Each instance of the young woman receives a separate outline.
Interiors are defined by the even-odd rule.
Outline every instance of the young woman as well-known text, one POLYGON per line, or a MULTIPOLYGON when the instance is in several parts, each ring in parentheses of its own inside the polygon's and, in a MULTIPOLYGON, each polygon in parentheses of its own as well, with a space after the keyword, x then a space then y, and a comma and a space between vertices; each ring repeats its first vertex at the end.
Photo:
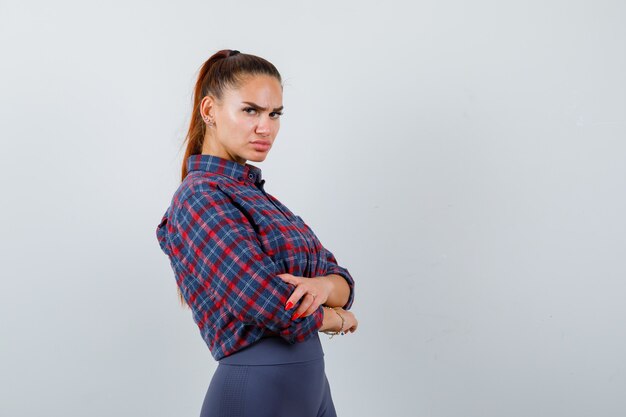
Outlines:
POLYGON ((339 265, 332 252, 325 248, 308 225, 265 189, 261 169, 246 161, 260 162, 265 159, 278 133, 283 106, 281 77, 275 66, 263 58, 233 50, 221 50, 209 58, 202 67, 195 87, 194 104, 182 169, 182 180, 156 230, 159 246, 168 256, 176 278, 181 302, 190 307, 194 319, 218 366, 209 385, 201 411, 201 417, 331 417, 336 415, 324 366, 323 352, 318 332, 342 335, 357 330, 357 318, 349 311, 354 299, 354 280, 347 269, 339 265))

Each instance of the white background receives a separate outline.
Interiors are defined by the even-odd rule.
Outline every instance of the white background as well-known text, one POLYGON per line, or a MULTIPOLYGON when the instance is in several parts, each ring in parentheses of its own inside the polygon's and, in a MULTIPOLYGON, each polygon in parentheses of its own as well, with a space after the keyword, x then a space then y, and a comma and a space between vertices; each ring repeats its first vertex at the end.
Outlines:
POLYGON ((625 254, 626 170, 626 7, 622 1, 315 1, 218 2, 164 1, 0 1, 1 278, 0 301, 0 416, 197 416, 215 365, 188 311, 179 307, 173 273, 154 236, 156 227, 178 185, 193 86, 199 67, 216 50, 227 48, 262 56, 276 65, 284 78, 284 115, 275 146, 261 167, 268 190, 303 218, 358 282, 353 310, 361 322, 357 333, 329 340, 322 334, 327 372, 339 416, 487 417, 626 416, 625 254))

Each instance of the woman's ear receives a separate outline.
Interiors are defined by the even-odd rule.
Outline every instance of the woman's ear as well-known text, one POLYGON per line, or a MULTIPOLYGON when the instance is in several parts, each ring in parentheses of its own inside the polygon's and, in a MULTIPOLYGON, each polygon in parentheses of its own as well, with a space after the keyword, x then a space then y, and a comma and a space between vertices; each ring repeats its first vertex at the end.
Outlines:
POLYGON ((216 101, 212 96, 208 95, 203 97, 200 104, 200 114, 203 119, 214 119, 215 115, 214 114, 214 109, 216 101))

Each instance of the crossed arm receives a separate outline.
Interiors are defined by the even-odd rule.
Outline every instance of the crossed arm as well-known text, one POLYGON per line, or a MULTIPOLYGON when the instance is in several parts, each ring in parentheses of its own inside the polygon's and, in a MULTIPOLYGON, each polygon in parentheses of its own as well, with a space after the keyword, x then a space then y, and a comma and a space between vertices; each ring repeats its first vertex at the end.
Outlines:
POLYGON ((321 298, 317 299, 317 303, 309 304, 300 305, 294 312, 292 319, 311 313, 312 306, 318 305, 320 306, 325 305, 331 307, 340 307, 345 310, 349 310, 353 304, 354 296, 354 281, 349 271, 345 268, 338 265, 336 260, 331 251, 322 246, 322 254, 327 260, 327 268, 324 276, 316 276, 312 279, 294 276, 290 274, 279 274, 280 278, 296 287, 289 297, 288 301, 285 307, 288 311, 295 304, 297 304, 306 293, 317 294, 321 295, 321 298))
POLYGON ((330 307, 341 307, 345 306, 348 302, 350 293, 350 288, 347 281, 343 276, 336 274, 332 274, 325 276, 317 277, 327 282, 328 286, 331 288, 328 299, 325 304, 330 307))

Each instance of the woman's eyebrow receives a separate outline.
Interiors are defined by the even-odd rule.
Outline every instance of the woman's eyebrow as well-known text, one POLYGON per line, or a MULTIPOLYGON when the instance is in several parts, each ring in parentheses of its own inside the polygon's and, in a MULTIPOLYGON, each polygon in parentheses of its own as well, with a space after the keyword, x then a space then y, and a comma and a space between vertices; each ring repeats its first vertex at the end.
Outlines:
MULTIPOLYGON (((259 110, 265 111, 268 109, 265 107, 259 106, 259 105, 252 102, 250 102, 244 101, 243 103, 251 106, 254 107, 259 110)), ((274 107, 273 111, 279 111, 283 110, 284 106, 279 106, 281 107, 275 108, 274 107)))

